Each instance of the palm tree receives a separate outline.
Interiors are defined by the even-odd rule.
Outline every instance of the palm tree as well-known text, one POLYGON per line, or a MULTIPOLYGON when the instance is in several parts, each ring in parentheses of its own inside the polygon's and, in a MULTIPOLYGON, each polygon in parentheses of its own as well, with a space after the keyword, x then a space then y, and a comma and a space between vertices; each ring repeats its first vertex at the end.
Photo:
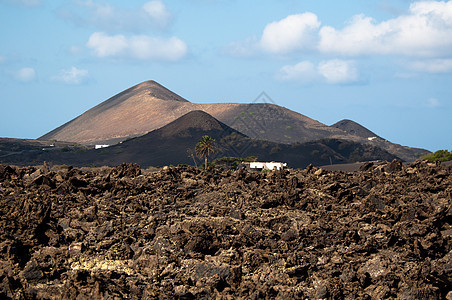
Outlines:
POLYGON ((196 145, 195 148, 196 155, 200 157, 204 157, 205 159, 205 169, 207 169, 207 160, 209 155, 215 153, 217 149, 215 142, 215 140, 210 137, 206 135, 204 135, 196 145))

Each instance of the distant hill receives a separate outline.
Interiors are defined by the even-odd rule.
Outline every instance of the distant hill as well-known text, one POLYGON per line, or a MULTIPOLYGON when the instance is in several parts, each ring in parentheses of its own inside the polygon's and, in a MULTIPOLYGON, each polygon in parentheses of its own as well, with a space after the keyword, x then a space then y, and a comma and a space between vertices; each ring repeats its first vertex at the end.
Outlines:
POLYGON ((179 113, 178 110, 184 103, 189 103, 188 101, 154 81, 147 81, 130 88, 112 97, 87 111, 81 115, 44 135, 39 138, 39 140, 48 140, 69 141, 83 143, 89 143, 112 144, 134 136, 140 136, 151 130, 161 127, 167 124, 188 111, 184 110, 179 113))
POLYGON ((382 139, 382 138, 360 124, 357 123, 351 120, 345 119, 331 125, 331 127, 340 129, 350 134, 364 138, 371 138, 369 139, 375 138, 382 139))
POLYGON ((405 161, 413 161, 422 156, 431 152, 423 149, 399 145, 386 140, 376 134, 360 124, 351 120, 344 119, 330 126, 336 128, 342 130, 352 136, 358 137, 360 142, 372 145, 384 149, 405 161))
POLYGON ((52 140, 76 142, 86 144, 107 144, 112 145, 131 138, 140 136, 164 126, 191 111, 201 110, 209 114, 230 127, 235 129, 251 138, 286 144, 301 143, 323 139, 339 139, 348 140, 358 143, 365 143, 382 148, 406 161, 412 161, 430 152, 422 149, 415 149, 391 143, 382 139, 369 141, 367 133, 373 132, 352 121, 341 121, 331 127, 301 114, 275 104, 261 103, 242 104, 238 103, 219 103, 199 104, 190 102, 154 81, 146 81, 122 92, 105 101, 72 120, 39 138, 39 140, 52 140))
MULTIPOLYGON (((301 114, 280 106, 274 104, 264 103, 252 103, 250 104, 242 104, 231 106, 220 113, 212 113, 212 115, 228 125, 236 129, 252 138, 263 139, 275 142, 291 144, 290 143, 302 142, 300 143, 326 138, 356 139, 345 132, 326 125, 301 114)), ((209 112, 209 107, 201 107, 207 112, 209 112)))
MULTIPOLYGON (((220 150, 209 159, 227 156, 242 157, 257 156, 259 160, 287 162, 293 168, 303 168, 310 164, 319 165, 334 163, 344 163, 373 160, 393 160, 395 156, 377 147, 356 143, 352 141, 329 139, 293 144, 292 145, 261 140, 252 139, 212 117, 203 111, 192 111, 161 128, 140 137, 133 138, 116 145, 107 148, 95 150, 73 149, 63 148, 51 151, 26 151, 7 156, 3 161, 0 157, 0 162, 26 165, 31 163, 38 164, 45 162, 56 164, 69 164, 77 166, 101 166, 106 165, 111 166, 118 165, 123 162, 132 162, 140 164, 142 167, 184 164, 194 164, 194 148, 196 144, 203 135, 208 135, 216 140, 220 150)), ((197 158, 197 163, 202 163, 197 158)))
POLYGON ((194 110, 201 110, 206 112, 228 125, 253 138, 267 139, 272 141, 285 143, 304 142, 326 137, 347 138, 347 134, 340 130, 333 128, 283 107, 272 104, 260 103, 245 104, 237 103, 220 103, 200 104, 192 103, 167 89, 154 81, 146 81, 122 92, 105 101, 65 124, 39 138, 39 140, 50 140, 69 141, 90 144, 113 144, 133 137, 140 136, 159 128, 187 113, 194 110))

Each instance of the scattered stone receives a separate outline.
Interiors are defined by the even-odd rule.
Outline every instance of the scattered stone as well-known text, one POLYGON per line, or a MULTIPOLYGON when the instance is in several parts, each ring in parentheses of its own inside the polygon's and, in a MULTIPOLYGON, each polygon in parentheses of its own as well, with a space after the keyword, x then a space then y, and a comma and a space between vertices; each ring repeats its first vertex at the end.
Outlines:
POLYGON ((142 172, 137 164, 123 164, 115 168, 86 169, 20 168, 0 165, 0 298, 25 299, 61 298, 66 299, 167 299, 176 297, 182 299, 275 299, 452 299, 452 226, 451 222, 452 170, 450 166, 420 162, 407 166, 398 161, 387 163, 366 163, 355 173, 333 172, 309 166, 304 170, 286 170, 281 172, 251 173, 245 171, 202 170, 188 166, 166 167, 156 172, 142 172))

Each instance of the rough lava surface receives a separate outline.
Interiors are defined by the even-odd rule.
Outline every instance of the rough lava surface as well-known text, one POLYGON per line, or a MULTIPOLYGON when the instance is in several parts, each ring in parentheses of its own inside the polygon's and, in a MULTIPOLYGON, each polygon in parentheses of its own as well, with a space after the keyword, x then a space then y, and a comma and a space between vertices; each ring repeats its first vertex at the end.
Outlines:
POLYGON ((321 299, 448 299, 452 297, 451 207, 452 185, 451 167, 419 162, 405 167, 398 161, 375 165, 370 162, 354 173, 328 171, 310 166, 306 169, 253 173, 245 171, 200 170, 190 167, 167 167, 157 172, 143 172, 138 165, 123 164, 115 168, 86 169, 0 166, 0 298, 25 299, 232 299, 236 298, 321 299))

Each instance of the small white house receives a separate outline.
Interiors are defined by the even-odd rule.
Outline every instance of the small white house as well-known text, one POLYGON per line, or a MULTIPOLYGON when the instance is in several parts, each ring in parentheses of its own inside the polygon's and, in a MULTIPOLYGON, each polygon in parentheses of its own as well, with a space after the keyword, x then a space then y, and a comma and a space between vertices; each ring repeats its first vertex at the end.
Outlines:
POLYGON ((275 170, 273 169, 279 170, 284 169, 282 168, 287 167, 287 163, 275 162, 250 162, 249 164, 249 168, 252 170, 275 170))
POLYGON ((95 149, 100 149, 109 147, 111 145, 107 145, 105 144, 103 145, 95 145, 95 149))

